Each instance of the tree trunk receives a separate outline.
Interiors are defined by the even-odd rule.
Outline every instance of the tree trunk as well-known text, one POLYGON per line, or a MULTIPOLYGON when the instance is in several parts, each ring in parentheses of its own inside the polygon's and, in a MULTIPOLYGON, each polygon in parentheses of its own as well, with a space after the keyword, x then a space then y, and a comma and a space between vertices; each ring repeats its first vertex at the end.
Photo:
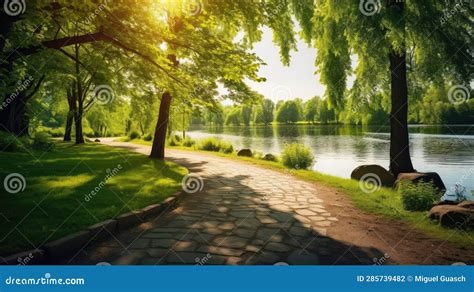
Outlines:
POLYGON ((82 113, 76 111, 74 114, 75 126, 75 143, 78 144, 84 144, 85 142, 83 134, 82 119, 82 113))
POLYGON ((65 142, 69 142, 73 139, 71 137, 72 131, 72 127, 74 120, 74 113, 73 111, 69 111, 67 115, 66 125, 65 129, 64 140, 65 142))
POLYGON ((407 77, 406 54, 399 54, 393 51, 390 54, 391 86, 391 102, 392 104, 390 120, 391 126, 390 153, 390 170, 396 177, 400 173, 411 172, 415 171, 413 167, 410 154, 408 124, 408 90, 407 77))
POLYGON ((72 141, 72 126, 74 122, 75 114, 74 116, 75 111, 75 107, 76 103, 74 91, 75 89, 75 83, 73 83, 72 86, 67 88, 67 98, 69 109, 66 120, 66 124, 64 138, 64 142, 68 142, 72 141))
MULTIPOLYGON (((392 48, 389 57, 390 61, 391 79, 391 113, 390 120, 391 128, 390 151, 390 170, 396 178, 400 173, 413 172, 415 171, 412 164, 410 153, 408 125, 408 92, 407 69, 406 51, 397 52, 392 48)), ((404 16, 405 6, 403 1, 389 0, 387 3, 388 7, 395 10, 399 17, 398 25, 401 25, 403 30, 405 29, 404 16)))
POLYGON ((162 97, 159 113, 158 120, 155 130, 154 138, 150 158, 158 159, 163 160, 165 157, 165 147, 166 137, 169 119, 170 113, 170 109, 172 97, 169 92, 165 92, 162 97))
POLYGON ((77 100, 77 104, 78 106, 75 112, 75 121, 76 139, 75 144, 84 144, 85 142, 84 138, 83 133, 82 121, 84 112, 84 93, 81 80, 80 61, 79 63, 80 57, 79 51, 80 49, 79 45, 75 45, 75 55, 76 63, 75 61, 76 77, 76 85, 77 89, 75 101, 77 100))

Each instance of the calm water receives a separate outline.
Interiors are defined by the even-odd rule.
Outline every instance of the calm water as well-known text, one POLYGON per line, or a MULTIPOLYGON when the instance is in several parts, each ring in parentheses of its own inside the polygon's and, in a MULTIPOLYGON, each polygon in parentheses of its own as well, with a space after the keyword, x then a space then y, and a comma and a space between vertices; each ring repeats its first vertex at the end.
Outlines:
MULTIPOLYGON (((294 142, 302 143, 311 147, 316 157, 315 170, 325 173, 348 178, 353 169, 362 164, 378 164, 388 168, 389 162, 389 128, 377 126, 364 127, 346 126, 296 126, 252 127, 248 128, 240 127, 224 127, 220 128, 200 127, 194 126, 188 134, 193 138, 201 138, 211 136, 217 137, 230 142, 238 149, 243 148, 250 148, 265 153, 279 154, 285 145, 294 142)), ((469 190, 474 190, 474 125, 464 125, 460 126, 410 126, 411 153, 414 165, 418 171, 434 171, 440 174, 448 188, 457 183, 463 184, 469 190)))

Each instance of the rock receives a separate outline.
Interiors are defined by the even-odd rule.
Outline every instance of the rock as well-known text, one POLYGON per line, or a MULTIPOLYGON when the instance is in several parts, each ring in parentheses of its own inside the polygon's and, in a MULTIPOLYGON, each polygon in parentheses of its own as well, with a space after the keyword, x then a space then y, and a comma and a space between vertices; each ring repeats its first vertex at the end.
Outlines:
POLYGON ((367 177, 369 175, 375 176, 379 178, 382 185, 385 186, 389 187, 393 187, 393 186, 395 182, 395 177, 387 170, 381 166, 377 165, 362 165, 353 170, 351 174, 351 179, 354 179, 359 181, 363 178, 367 177))
POLYGON ((397 180, 395 184, 397 184, 403 181, 410 181, 414 183, 416 183, 420 181, 426 182, 430 182, 441 192, 439 193, 443 193, 447 190, 440 176, 436 173, 421 173, 415 172, 413 173, 400 173, 397 178, 397 180))
POLYGON ((277 157, 275 155, 271 154, 266 154, 262 159, 266 161, 277 161, 277 157))
POLYGON ((253 157, 253 154, 251 150, 249 149, 240 149, 242 150, 238 151, 238 155, 237 153, 238 156, 249 157, 253 157))
POLYGON ((70 235, 48 243, 44 245, 44 249, 49 259, 50 258, 58 258, 67 257, 73 255, 85 245, 89 241, 90 237, 90 231, 81 231, 70 235))
POLYGON ((474 211, 474 201, 471 201, 468 200, 464 201, 458 204, 459 207, 467 208, 469 209, 473 209, 474 211))
POLYGON ((99 143, 101 142, 99 139, 95 139, 94 142, 99 143))
POLYGON ((474 201, 466 201, 456 205, 439 205, 432 208, 429 212, 429 218, 438 221, 442 226, 452 228, 454 227, 464 229, 474 229, 474 201))

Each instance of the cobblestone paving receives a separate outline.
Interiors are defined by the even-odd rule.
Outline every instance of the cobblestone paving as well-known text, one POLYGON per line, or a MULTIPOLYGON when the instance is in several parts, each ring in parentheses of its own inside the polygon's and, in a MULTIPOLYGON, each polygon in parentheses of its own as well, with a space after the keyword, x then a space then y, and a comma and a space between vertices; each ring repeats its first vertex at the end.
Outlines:
MULTIPOLYGON (((181 201, 177 208, 142 226, 106 241, 92 245, 76 256, 70 263, 85 264, 95 264, 99 262, 107 262, 113 264, 145 264, 149 265, 166 264, 242 264, 246 265, 259 264, 269 265, 276 264, 351 264, 372 263, 373 256, 331 239, 328 232, 333 224, 338 224, 338 218, 327 211, 322 200, 318 196, 317 186, 297 179, 289 173, 280 173, 244 163, 201 153, 172 150, 167 153, 170 159, 189 168, 191 173, 202 178, 205 188, 200 192, 186 195, 181 201)), ((115 146, 125 146, 135 151, 149 154, 150 147, 105 141, 105 143, 115 146)))

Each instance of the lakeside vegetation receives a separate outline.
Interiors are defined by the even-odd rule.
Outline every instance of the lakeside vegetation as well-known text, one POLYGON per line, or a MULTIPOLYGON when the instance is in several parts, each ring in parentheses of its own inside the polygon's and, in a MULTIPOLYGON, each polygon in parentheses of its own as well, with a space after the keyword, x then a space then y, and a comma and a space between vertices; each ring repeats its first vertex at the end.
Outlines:
POLYGON ((0 256, 26 250, 84 229, 94 224, 143 207, 160 202, 181 189, 181 180, 187 173, 187 169, 170 162, 150 160, 144 155, 93 143, 82 145, 76 145, 69 143, 54 143, 56 150, 49 152, 30 150, 24 153, 14 152, 0 152, 2 164, 0 168, 0 178, 16 172, 24 177, 24 191, 16 194, 6 193, 0 196, 0 237, 9 239, 0 241, 0 256))

